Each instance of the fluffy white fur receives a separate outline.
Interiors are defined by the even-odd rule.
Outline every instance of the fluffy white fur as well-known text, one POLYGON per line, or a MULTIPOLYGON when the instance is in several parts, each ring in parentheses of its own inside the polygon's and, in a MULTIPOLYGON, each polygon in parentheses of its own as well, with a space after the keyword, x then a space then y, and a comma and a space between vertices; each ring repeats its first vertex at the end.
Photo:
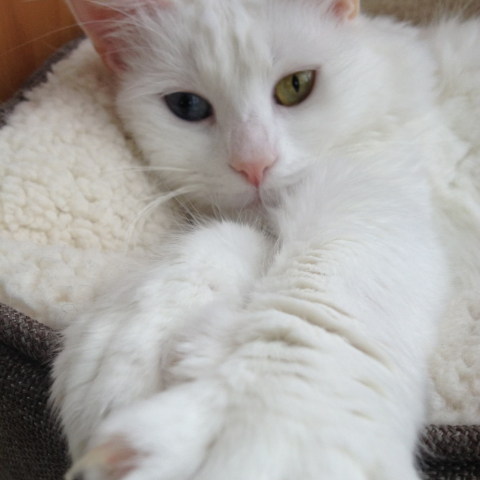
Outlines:
MULTIPOLYGON (((480 117, 479 98, 467 99, 474 90, 475 75, 460 78, 466 67, 480 72, 480 22, 447 22, 423 31, 383 19, 343 18, 350 2, 269 0, 195 0, 136 5, 101 34, 89 30, 107 64, 119 69, 118 111, 152 165, 159 165, 168 187, 181 190, 192 204, 228 213, 251 209, 267 222, 260 228, 229 221, 204 225, 178 239, 159 263, 119 283, 65 331, 65 349, 56 361, 54 391, 74 459, 93 449, 79 466, 89 479, 139 479, 286 478, 415 479, 413 452, 418 431, 425 419, 427 364, 451 290, 478 286, 478 225, 465 225, 451 212, 455 199, 448 177, 439 185, 435 172, 450 164, 453 171, 478 160, 480 140, 470 124, 462 127, 461 111, 473 108, 480 117), (258 191, 228 165, 240 136, 248 143, 260 128, 268 132, 256 155, 273 148, 278 156, 258 191), (312 95, 301 105, 287 109, 274 103, 272 91, 276 82, 286 74, 316 68, 318 79, 312 95), (173 117, 160 97, 176 91, 193 91, 211 100, 215 118, 189 125, 173 117)), ((472 202, 472 219, 479 205, 472 202)))
POLYGON ((135 408, 110 417, 93 442, 112 447, 115 464, 101 469, 98 478, 135 466, 126 478, 153 479, 160 475, 182 479, 197 472, 196 479, 229 475, 237 478, 290 476, 316 478, 320 472, 335 478, 415 478, 412 453, 425 408, 426 357, 432 345, 435 319, 439 318, 446 294, 443 254, 432 232, 426 178, 401 158, 406 176, 377 175, 377 168, 355 168, 338 158, 330 162, 287 202, 278 219, 282 244, 270 265, 261 258, 268 248, 263 237, 247 227, 230 223, 205 227, 186 237, 166 263, 162 262, 137 286, 126 285, 67 331, 65 350, 58 361, 57 398, 61 398, 62 412, 74 459, 83 453, 93 430, 108 411, 133 403, 135 408), (119 444, 135 451, 134 458, 116 458, 119 444), (378 201, 389 205, 390 219, 379 218, 378 201), (423 265, 413 282, 407 265, 423 265), (151 397, 165 388, 168 396, 151 397), (150 397, 146 404, 135 402, 150 397))

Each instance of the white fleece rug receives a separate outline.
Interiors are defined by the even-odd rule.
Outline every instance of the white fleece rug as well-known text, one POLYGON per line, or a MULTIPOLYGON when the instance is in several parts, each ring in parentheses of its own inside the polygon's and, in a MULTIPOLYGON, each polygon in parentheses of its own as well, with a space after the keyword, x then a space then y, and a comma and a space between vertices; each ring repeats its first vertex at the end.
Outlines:
MULTIPOLYGON (((47 81, 26 94, 28 101, 20 103, 9 117, 8 124, 0 130, 0 301, 7 304, 55 329, 64 327, 83 306, 91 300, 100 286, 110 277, 118 275, 136 255, 144 255, 160 243, 163 235, 173 230, 179 220, 166 204, 153 210, 148 208, 151 201, 158 197, 159 185, 141 169, 144 165, 133 144, 125 137, 114 113, 110 78, 88 41, 84 41, 69 57, 56 64, 47 81)), ((465 424, 480 423, 480 291, 462 291, 455 299, 443 323, 438 349, 432 360, 431 371, 434 386, 431 403, 431 420, 436 423, 465 424)))
POLYGON ((91 299, 98 285, 122 268, 122 259, 144 253, 150 247, 158 244, 161 234, 170 230, 173 225, 173 213, 166 207, 150 210, 147 205, 158 196, 159 187, 140 169, 144 166, 131 141, 125 138, 113 110, 113 95, 109 76, 88 41, 84 41, 69 57, 56 64, 46 82, 26 93, 28 101, 20 103, 8 118, 8 123, 0 131, 0 176, 1 188, 0 223, 0 300, 55 329, 64 327, 80 307, 91 299))

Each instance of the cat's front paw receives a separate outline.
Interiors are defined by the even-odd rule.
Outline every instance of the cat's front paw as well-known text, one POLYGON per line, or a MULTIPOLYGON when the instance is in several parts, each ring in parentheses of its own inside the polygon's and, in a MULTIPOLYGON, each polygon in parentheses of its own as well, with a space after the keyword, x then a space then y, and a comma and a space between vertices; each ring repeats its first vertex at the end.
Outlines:
MULTIPOLYGON (((178 244, 168 246, 166 257, 147 268, 135 269, 108 289, 95 303, 64 331, 64 345, 54 364, 52 398, 59 411, 74 462, 84 454, 86 446, 94 430, 108 414, 156 393, 165 388, 170 379, 170 363, 180 363, 169 354, 172 345, 177 343, 176 338, 190 323, 193 332, 198 315, 207 305, 217 303, 222 300, 232 306, 242 303, 252 283, 263 269, 263 257, 268 249, 268 240, 253 228, 228 222, 219 222, 197 229, 178 239, 178 244)), ((184 342, 185 351, 181 352, 183 364, 188 364, 188 342, 184 342)), ((213 352, 207 352, 209 362, 213 352)), ((201 365, 196 355, 196 366, 201 365)))
POLYGON ((419 480, 413 465, 411 452, 393 436, 386 435, 382 425, 371 424, 373 420, 356 418, 356 423, 350 421, 349 414, 336 406, 334 401, 315 410, 315 406, 304 401, 301 392, 292 392, 288 404, 272 395, 243 392, 238 395, 238 390, 217 378, 208 378, 180 385, 111 416, 101 427, 87 456, 74 467, 71 478, 81 470, 87 480, 287 480, 419 480), (329 411, 327 417, 321 411, 322 407, 329 411))

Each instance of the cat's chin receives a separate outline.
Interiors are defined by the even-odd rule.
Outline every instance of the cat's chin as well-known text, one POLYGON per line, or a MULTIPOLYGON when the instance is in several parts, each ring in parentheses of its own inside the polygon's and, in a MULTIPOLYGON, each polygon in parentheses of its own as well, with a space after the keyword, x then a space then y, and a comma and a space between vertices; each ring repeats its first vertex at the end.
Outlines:
POLYGON ((249 193, 245 195, 239 195, 235 198, 232 197, 223 201, 212 202, 211 204, 213 209, 231 213, 238 212, 245 210, 255 209, 262 205, 259 196, 257 192, 249 193))
POLYGON ((194 215, 200 213, 215 217, 219 216, 233 218, 239 218, 245 216, 253 218, 252 214, 259 214, 266 209, 263 202, 261 193, 257 190, 253 188, 246 192, 240 192, 235 195, 226 196, 226 195, 207 196, 203 195, 198 197, 194 195, 184 196, 179 196, 176 198, 178 202, 184 209, 194 215))
POLYGON ((251 200, 247 203, 245 202, 240 205, 236 206, 232 208, 225 208, 223 212, 226 213, 229 218, 234 219, 241 222, 254 223, 262 222, 262 220, 266 213, 267 209, 263 202, 262 202, 260 194, 257 193, 254 199, 251 200))

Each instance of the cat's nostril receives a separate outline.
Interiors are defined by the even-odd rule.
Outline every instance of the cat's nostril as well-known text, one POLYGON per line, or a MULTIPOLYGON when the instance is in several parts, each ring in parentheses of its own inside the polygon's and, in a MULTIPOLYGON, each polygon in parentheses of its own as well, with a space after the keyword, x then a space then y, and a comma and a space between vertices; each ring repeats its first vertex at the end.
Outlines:
POLYGON ((233 169, 244 176, 248 182, 258 188, 263 181, 266 170, 273 164, 270 162, 261 162, 257 163, 241 162, 236 162, 230 165, 233 169))

